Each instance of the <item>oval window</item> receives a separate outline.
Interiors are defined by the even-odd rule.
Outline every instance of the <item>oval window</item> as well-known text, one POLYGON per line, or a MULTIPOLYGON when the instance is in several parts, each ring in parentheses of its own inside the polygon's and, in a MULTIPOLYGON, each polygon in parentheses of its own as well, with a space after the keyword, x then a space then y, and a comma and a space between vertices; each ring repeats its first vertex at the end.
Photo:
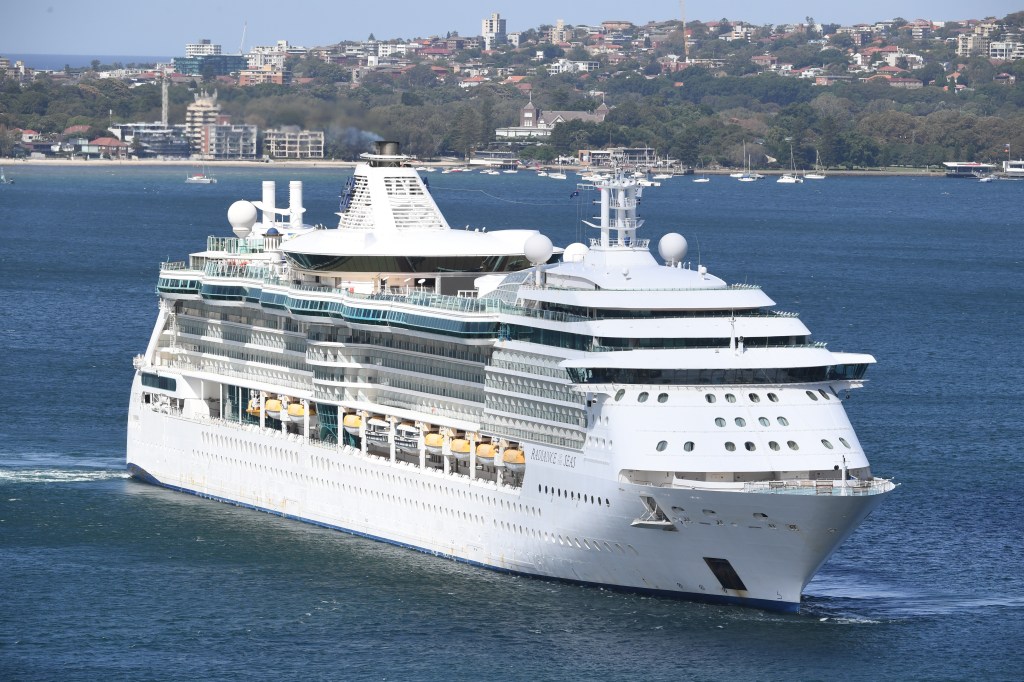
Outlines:
POLYGON ((756 445, 752 442, 746 442, 745 445, 745 449, 748 451, 755 451, 756 449, 756 445))
POLYGON ((740 427, 744 427, 746 424, 745 419, 740 417, 736 417, 738 418, 735 418, 735 424, 740 427))
POLYGON ((716 426, 723 427, 726 425, 726 420, 720 417, 715 419, 716 426))
POLYGON ((725 445, 725 449, 730 452, 735 451, 736 447, 734 443, 730 442, 726 442, 725 445))
POLYGON ((761 425, 766 427, 771 425, 770 424, 770 420, 768 418, 764 417, 760 417, 758 420, 761 425))
POLYGON ((778 443, 774 441, 770 441, 769 444, 770 449, 774 451, 779 451, 780 447, 778 443))
POLYGON ((689 441, 684 444, 684 451, 688 452, 692 452, 694 449, 694 442, 690 441, 689 441))
POLYGON ((663 403, 667 402, 668 398, 668 394, 666 393, 661 393, 660 395, 659 393, 657 400, 659 403, 663 403))
POLYGON ((638 396, 638 402, 642 402, 640 403, 646 402, 649 396, 649 394, 645 391, 646 392, 641 392, 638 396))
POLYGON ((819 400, 816 394, 812 391, 807 389, 806 394, 811 400, 815 401, 819 400))
POLYGON ((716 401, 716 396, 713 394, 707 394, 706 393, 705 398, 708 403, 715 403, 716 401))
POLYGON ((625 393, 625 389, 619 389, 616 393, 614 397, 614 401, 619 401, 624 397, 625 393))
POLYGON ((761 400, 758 394, 754 393, 749 393, 748 397, 752 403, 757 403, 761 400))
POLYGON ((777 418, 777 420, 780 425, 787 426, 789 425, 788 419, 784 417, 781 416, 777 418))
POLYGON ((833 449, 833 445, 830 441, 826 439, 822 439, 821 441, 824 446, 828 449, 833 449))
POLYGON ((787 444, 790 449, 795 451, 800 449, 799 448, 798 444, 794 441, 788 441, 787 444))
POLYGON ((851 448, 851 446, 848 441, 844 438, 843 437, 839 437, 839 442, 840 440, 841 444, 847 448, 851 448))
POLYGON ((778 402, 779 400, 777 394, 771 392, 767 394, 768 399, 772 402, 778 402))
POLYGON ((736 398, 734 394, 728 393, 725 396, 726 401, 730 403, 734 403, 736 402, 736 398))
POLYGON ((663 440, 657 444, 656 448, 658 452, 663 452, 667 447, 667 441, 663 440))
POLYGON ((830 397, 828 393, 823 389, 819 389, 819 394, 826 400, 830 400, 830 397))

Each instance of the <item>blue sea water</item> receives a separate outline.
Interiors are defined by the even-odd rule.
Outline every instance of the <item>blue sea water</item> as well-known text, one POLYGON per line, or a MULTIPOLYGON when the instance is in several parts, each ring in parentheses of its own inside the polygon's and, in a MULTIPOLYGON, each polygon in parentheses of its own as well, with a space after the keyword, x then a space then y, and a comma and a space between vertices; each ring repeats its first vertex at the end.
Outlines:
MULTIPOLYGON (((646 238, 677 230, 690 240, 690 257, 729 281, 757 283, 785 310, 795 310, 830 349, 870 352, 879 360, 846 405, 876 474, 894 477, 901 485, 808 585, 803 612, 790 615, 640 596, 498 574, 268 515, 154 488, 126 478, 124 471, 126 412, 132 356, 145 348, 155 315, 157 263, 203 249, 208 234, 229 236, 225 209, 237 198, 259 199, 261 179, 276 179, 283 205, 288 179, 304 180, 308 220, 333 225, 345 170, 273 168, 217 168, 218 185, 184 185, 185 170, 124 165, 69 168, 6 165, 15 185, 0 186, 0 558, 0 680, 502 679, 793 680, 1018 680, 1024 677, 1024 539, 1020 340, 1024 315, 1024 182, 981 183, 929 178, 838 178, 792 186, 714 178, 703 186, 678 177, 645 191, 641 207, 646 238)), ((593 215, 588 195, 569 197, 576 184, 526 174, 493 176, 429 174, 433 194, 454 227, 539 227, 561 246, 585 236, 577 219, 593 215)))

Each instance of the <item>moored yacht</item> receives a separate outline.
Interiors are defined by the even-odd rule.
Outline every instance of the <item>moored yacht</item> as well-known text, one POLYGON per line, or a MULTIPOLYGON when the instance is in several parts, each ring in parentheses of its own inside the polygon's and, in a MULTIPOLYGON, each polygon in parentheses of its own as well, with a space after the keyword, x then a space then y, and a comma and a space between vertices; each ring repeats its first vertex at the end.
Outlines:
POLYGON ((415 169, 394 143, 383 143, 365 156, 345 188, 337 228, 305 224, 300 183, 291 183, 288 209, 277 209, 274 182, 265 182, 261 201, 237 201, 227 210, 234 236, 210 236, 204 249, 160 267, 158 317, 146 350, 136 358, 129 410, 127 464, 133 477, 166 487, 258 509, 502 571, 667 595, 784 610, 798 609, 802 590, 821 565, 895 486, 875 476, 844 410, 842 396, 861 386, 872 356, 829 351, 792 313, 783 312, 756 286, 729 284, 687 260, 686 239, 675 233, 660 238, 655 256, 640 231, 638 180, 617 175, 578 187, 600 207, 589 242, 557 248, 537 230, 451 230, 415 169))

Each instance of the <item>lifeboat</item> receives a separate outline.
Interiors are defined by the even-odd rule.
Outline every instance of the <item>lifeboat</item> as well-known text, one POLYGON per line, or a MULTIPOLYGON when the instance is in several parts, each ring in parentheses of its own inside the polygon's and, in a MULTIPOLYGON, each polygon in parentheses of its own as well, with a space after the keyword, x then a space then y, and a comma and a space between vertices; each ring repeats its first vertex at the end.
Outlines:
POLYGON ((279 420, 282 404, 281 400, 275 398, 273 399, 267 399, 264 404, 264 408, 267 414, 267 416, 279 420))
POLYGON ((419 441, 420 429, 408 422, 397 425, 395 435, 395 444, 397 449, 403 452, 412 453, 419 451, 419 441))
POLYGON ((390 423, 380 416, 375 416, 368 419, 366 427, 365 434, 368 444, 372 444, 382 446, 387 446, 388 442, 390 427, 390 423))
POLYGON ((435 455, 441 455, 443 450, 444 436, 437 432, 429 432, 424 434, 424 439, 425 449, 428 454, 435 455))
POLYGON ((497 451, 497 447, 494 443, 485 442, 477 445, 476 452, 476 457, 478 461, 488 464, 493 463, 497 451))
POLYGON ((347 413, 343 418, 342 426, 345 432, 352 436, 359 437, 360 428, 362 421, 361 417, 357 414, 353 413, 347 413))
MULTIPOLYGON (((288 404, 287 413, 289 417, 300 420, 304 418, 306 415, 307 410, 303 404, 299 402, 288 404)), ((311 404, 310 403, 308 412, 311 417, 316 415, 316 410, 315 405, 311 404)))
POLYGON ((260 397, 254 397, 249 401, 248 406, 246 411, 250 415, 258 417, 261 413, 260 404, 260 397))
POLYGON ((465 461, 469 459, 470 449, 470 442, 463 438, 456 438, 451 441, 450 449, 453 456, 460 461, 465 461))
POLYGON ((505 449, 502 458, 505 468, 511 472, 516 473, 520 473, 524 471, 525 467, 525 456, 523 450, 516 448, 505 449))

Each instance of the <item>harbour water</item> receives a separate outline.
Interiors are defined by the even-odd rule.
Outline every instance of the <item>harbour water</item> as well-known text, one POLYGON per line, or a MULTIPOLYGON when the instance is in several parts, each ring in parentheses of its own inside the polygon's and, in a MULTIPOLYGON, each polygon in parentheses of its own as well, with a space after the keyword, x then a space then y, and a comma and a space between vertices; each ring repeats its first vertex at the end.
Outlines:
MULTIPOLYGON (((1018 680, 1024 667, 1024 517, 1020 512, 1024 438, 1017 395, 1024 382, 1018 345, 1024 313, 1024 182, 985 183, 929 178, 837 178, 791 186, 715 177, 705 185, 678 177, 643 192, 644 238, 679 230, 690 242, 689 260, 732 282, 760 283, 781 309, 798 311, 816 337, 834 349, 870 352, 879 360, 846 407, 876 472, 902 484, 808 585, 803 613, 786 615, 627 594, 494 573, 252 511, 145 486, 124 474, 126 408, 133 355, 144 350, 155 315, 157 264, 201 249, 208 234, 229 235, 225 209, 237 198, 259 199, 261 179, 276 179, 283 204, 288 180, 303 179, 307 218, 333 226, 345 171, 274 167, 216 169, 217 185, 185 185, 183 168, 112 166, 70 168, 6 165, 16 184, 0 187, 0 367, 3 379, 0 452, 0 680, 503 679, 1018 680)), ((431 190, 453 227, 540 227, 559 246, 590 236, 576 226, 593 212, 587 191, 570 198, 576 182, 519 175, 429 174, 431 190)))

